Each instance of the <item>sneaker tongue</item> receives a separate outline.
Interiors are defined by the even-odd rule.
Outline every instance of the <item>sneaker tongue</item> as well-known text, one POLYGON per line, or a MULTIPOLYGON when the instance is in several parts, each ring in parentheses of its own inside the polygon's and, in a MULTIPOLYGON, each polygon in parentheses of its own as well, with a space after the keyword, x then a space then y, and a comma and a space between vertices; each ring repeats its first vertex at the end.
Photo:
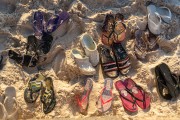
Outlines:
POLYGON ((137 94, 138 93, 137 88, 133 87, 132 90, 133 93, 137 94))
POLYGON ((129 95, 128 94, 126 90, 122 90, 121 93, 122 94, 125 96, 129 95))

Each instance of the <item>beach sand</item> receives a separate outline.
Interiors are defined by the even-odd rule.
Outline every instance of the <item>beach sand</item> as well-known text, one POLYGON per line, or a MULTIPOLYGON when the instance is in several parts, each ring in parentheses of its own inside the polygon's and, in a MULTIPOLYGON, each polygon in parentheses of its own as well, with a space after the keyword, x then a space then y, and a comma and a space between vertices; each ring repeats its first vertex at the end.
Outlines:
MULTIPOLYGON (((0 70, 0 93, 4 91, 7 86, 15 86, 17 93, 17 100, 20 106, 19 112, 19 119, 57 119, 61 118, 84 119, 98 119, 107 120, 111 119, 136 120, 168 119, 176 120, 180 118, 180 100, 174 101, 166 101, 159 97, 156 87, 156 82, 154 71, 154 67, 163 62, 170 66, 171 71, 179 75, 180 75, 180 7, 177 0, 172 0, 172 2, 162 2, 162 0, 153 0, 158 5, 162 5, 170 8, 172 12, 172 20, 170 24, 163 24, 164 34, 163 32, 164 41, 159 43, 160 47, 158 50, 149 52, 145 61, 139 61, 135 56, 133 51, 134 41, 132 37, 131 31, 137 27, 136 20, 147 16, 147 13, 145 5, 146 0, 68 0, 0 0, 0 51, 5 57, 3 63, 5 64, 2 70, 0 70), (134 81, 146 90, 151 95, 151 106, 149 110, 144 111, 139 108, 137 113, 132 114, 125 112, 119 97, 119 93, 113 87, 113 92, 114 98, 112 108, 111 110, 103 114, 98 112, 96 106, 96 102, 101 90, 105 84, 100 65, 96 66, 97 73, 94 77, 92 93, 91 91, 88 110, 86 115, 81 114, 78 109, 75 96, 82 93, 82 88, 88 76, 81 75, 74 61, 71 57, 71 51, 73 48, 77 48, 83 52, 80 42, 81 35, 86 32, 92 35, 93 38, 97 44, 101 44, 101 38, 100 36, 102 24, 105 17, 106 13, 116 13, 119 12, 125 14, 125 22, 127 26, 127 37, 123 44, 131 59, 132 67, 127 77, 131 77, 134 81), (56 95, 57 105, 51 113, 45 115, 42 110, 42 104, 39 99, 33 104, 27 104, 24 100, 23 95, 29 79, 33 77, 34 74, 38 73, 37 68, 28 68, 19 66, 12 60, 7 57, 7 50, 11 49, 15 49, 24 54, 25 48, 25 44, 27 41, 27 36, 33 34, 33 29, 32 25, 34 12, 38 10, 45 12, 45 17, 46 19, 57 11, 64 10, 69 12, 71 19, 68 24, 61 29, 53 33, 54 40, 50 51, 46 56, 48 59, 40 64, 44 70, 40 71, 40 72, 53 78, 54 87, 56 95)), ((124 76, 120 75, 115 81, 124 79, 124 76)))

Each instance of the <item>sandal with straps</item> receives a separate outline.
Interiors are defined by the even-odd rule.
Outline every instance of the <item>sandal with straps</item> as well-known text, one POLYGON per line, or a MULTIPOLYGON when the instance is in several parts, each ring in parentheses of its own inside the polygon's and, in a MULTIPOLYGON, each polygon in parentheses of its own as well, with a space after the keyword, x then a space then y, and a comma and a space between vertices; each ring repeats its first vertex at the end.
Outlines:
POLYGON ((119 93, 120 96, 119 96, 122 102, 122 104, 125 110, 129 111, 130 112, 137 112, 138 108, 137 107, 136 102, 132 96, 128 91, 129 91, 122 81, 120 80, 116 82, 115 85, 116 88, 119 93))
POLYGON ((113 96, 112 92, 113 84, 112 79, 108 78, 106 78, 105 81, 104 87, 101 92, 101 93, 97 102, 98 111, 102 113, 107 111, 111 108, 112 104, 113 96))
POLYGON ((124 84, 128 90, 129 94, 133 95, 132 96, 135 100, 138 106, 143 109, 146 109, 150 107, 150 100, 151 102, 149 94, 143 90, 143 88, 136 84, 132 79, 128 78, 126 79, 125 79, 123 83, 124 83, 124 84))
POLYGON ((109 46, 112 44, 115 38, 114 33, 113 35, 114 31, 114 16, 111 14, 107 14, 103 24, 102 31, 101 39, 103 44, 109 46))
POLYGON ((161 64, 155 67, 155 71, 157 83, 157 88, 159 93, 161 97, 167 100, 176 100, 179 95, 179 80, 177 76, 171 73, 171 72, 168 66, 164 63, 161 64), (166 89, 166 94, 165 92, 166 89))
POLYGON ((80 110, 81 114, 82 113, 86 112, 87 109, 89 104, 89 96, 93 86, 93 83, 91 78, 87 78, 86 85, 84 87, 84 91, 82 95, 81 99, 77 98, 78 103, 80 110))
POLYGON ((37 74, 33 77, 35 78, 30 79, 28 83, 28 87, 25 89, 24 94, 24 98, 27 103, 34 103, 37 99, 39 95, 40 90, 41 90, 42 85, 42 81, 46 78, 44 76, 40 74, 37 74))
POLYGON ((129 70, 131 67, 131 65, 129 61, 130 59, 127 53, 121 44, 122 43, 113 43, 112 48, 114 55, 115 56, 119 71, 120 71, 122 75, 126 75, 129 71, 129 70))
POLYGON ((56 104, 56 100, 54 91, 53 82, 51 77, 47 77, 43 82, 43 84, 41 92, 41 98, 40 96, 41 101, 43 104, 43 112, 46 114, 50 113, 54 108, 56 104))
POLYGON ((110 53, 110 50, 106 48, 106 47, 102 45, 103 46, 99 46, 98 49, 100 57, 100 61, 101 65, 104 75, 108 76, 106 77, 114 78, 118 76, 119 74, 116 62, 113 58, 110 53))

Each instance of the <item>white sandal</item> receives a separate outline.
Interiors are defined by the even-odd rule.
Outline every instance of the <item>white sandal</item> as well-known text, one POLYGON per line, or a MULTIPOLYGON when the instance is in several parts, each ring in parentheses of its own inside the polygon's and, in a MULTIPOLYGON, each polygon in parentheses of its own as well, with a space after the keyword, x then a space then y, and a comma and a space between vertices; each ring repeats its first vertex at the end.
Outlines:
POLYGON ((97 50, 97 46, 95 42, 92 37, 88 34, 86 33, 87 34, 83 34, 81 38, 81 43, 87 56, 89 57, 90 61, 94 67, 95 66, 99 63, 99 54, 97 50))
POLYGON ((76 49, 73 49, 71 53, 72 57, 72 59, 73 57, 76 63, 79 68, 80 72, 85 75, 94 75, 96 72, 95 68, 93 67, 89 61, 89 57, 88 57, 84 55, 82 55, 82 53, 76 49))

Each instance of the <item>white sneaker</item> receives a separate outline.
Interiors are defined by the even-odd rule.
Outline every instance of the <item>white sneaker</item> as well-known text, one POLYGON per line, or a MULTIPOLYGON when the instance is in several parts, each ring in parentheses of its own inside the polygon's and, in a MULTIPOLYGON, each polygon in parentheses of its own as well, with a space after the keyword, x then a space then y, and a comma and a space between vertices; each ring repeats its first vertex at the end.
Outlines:
POLYGON ((89 57, 85 56, 80 53, 81 52, 76 49, 73 49, 72 52, 72 56, 74 59, 76 63, 79 68, 80 72, 85 75, 94 75, 96 72, 95 68, 93 67, 89 61, 89 57))
POLYGON ((89 58, 91 63, 92 63, 93 66, 96 66, 99 62, 99 54, 97 50, 97 46, 95 42, 92 37, 88 34, 86 33, 87 34, 83 34, 81 38, 81 43, 84 49, 86 54, 89 58))

